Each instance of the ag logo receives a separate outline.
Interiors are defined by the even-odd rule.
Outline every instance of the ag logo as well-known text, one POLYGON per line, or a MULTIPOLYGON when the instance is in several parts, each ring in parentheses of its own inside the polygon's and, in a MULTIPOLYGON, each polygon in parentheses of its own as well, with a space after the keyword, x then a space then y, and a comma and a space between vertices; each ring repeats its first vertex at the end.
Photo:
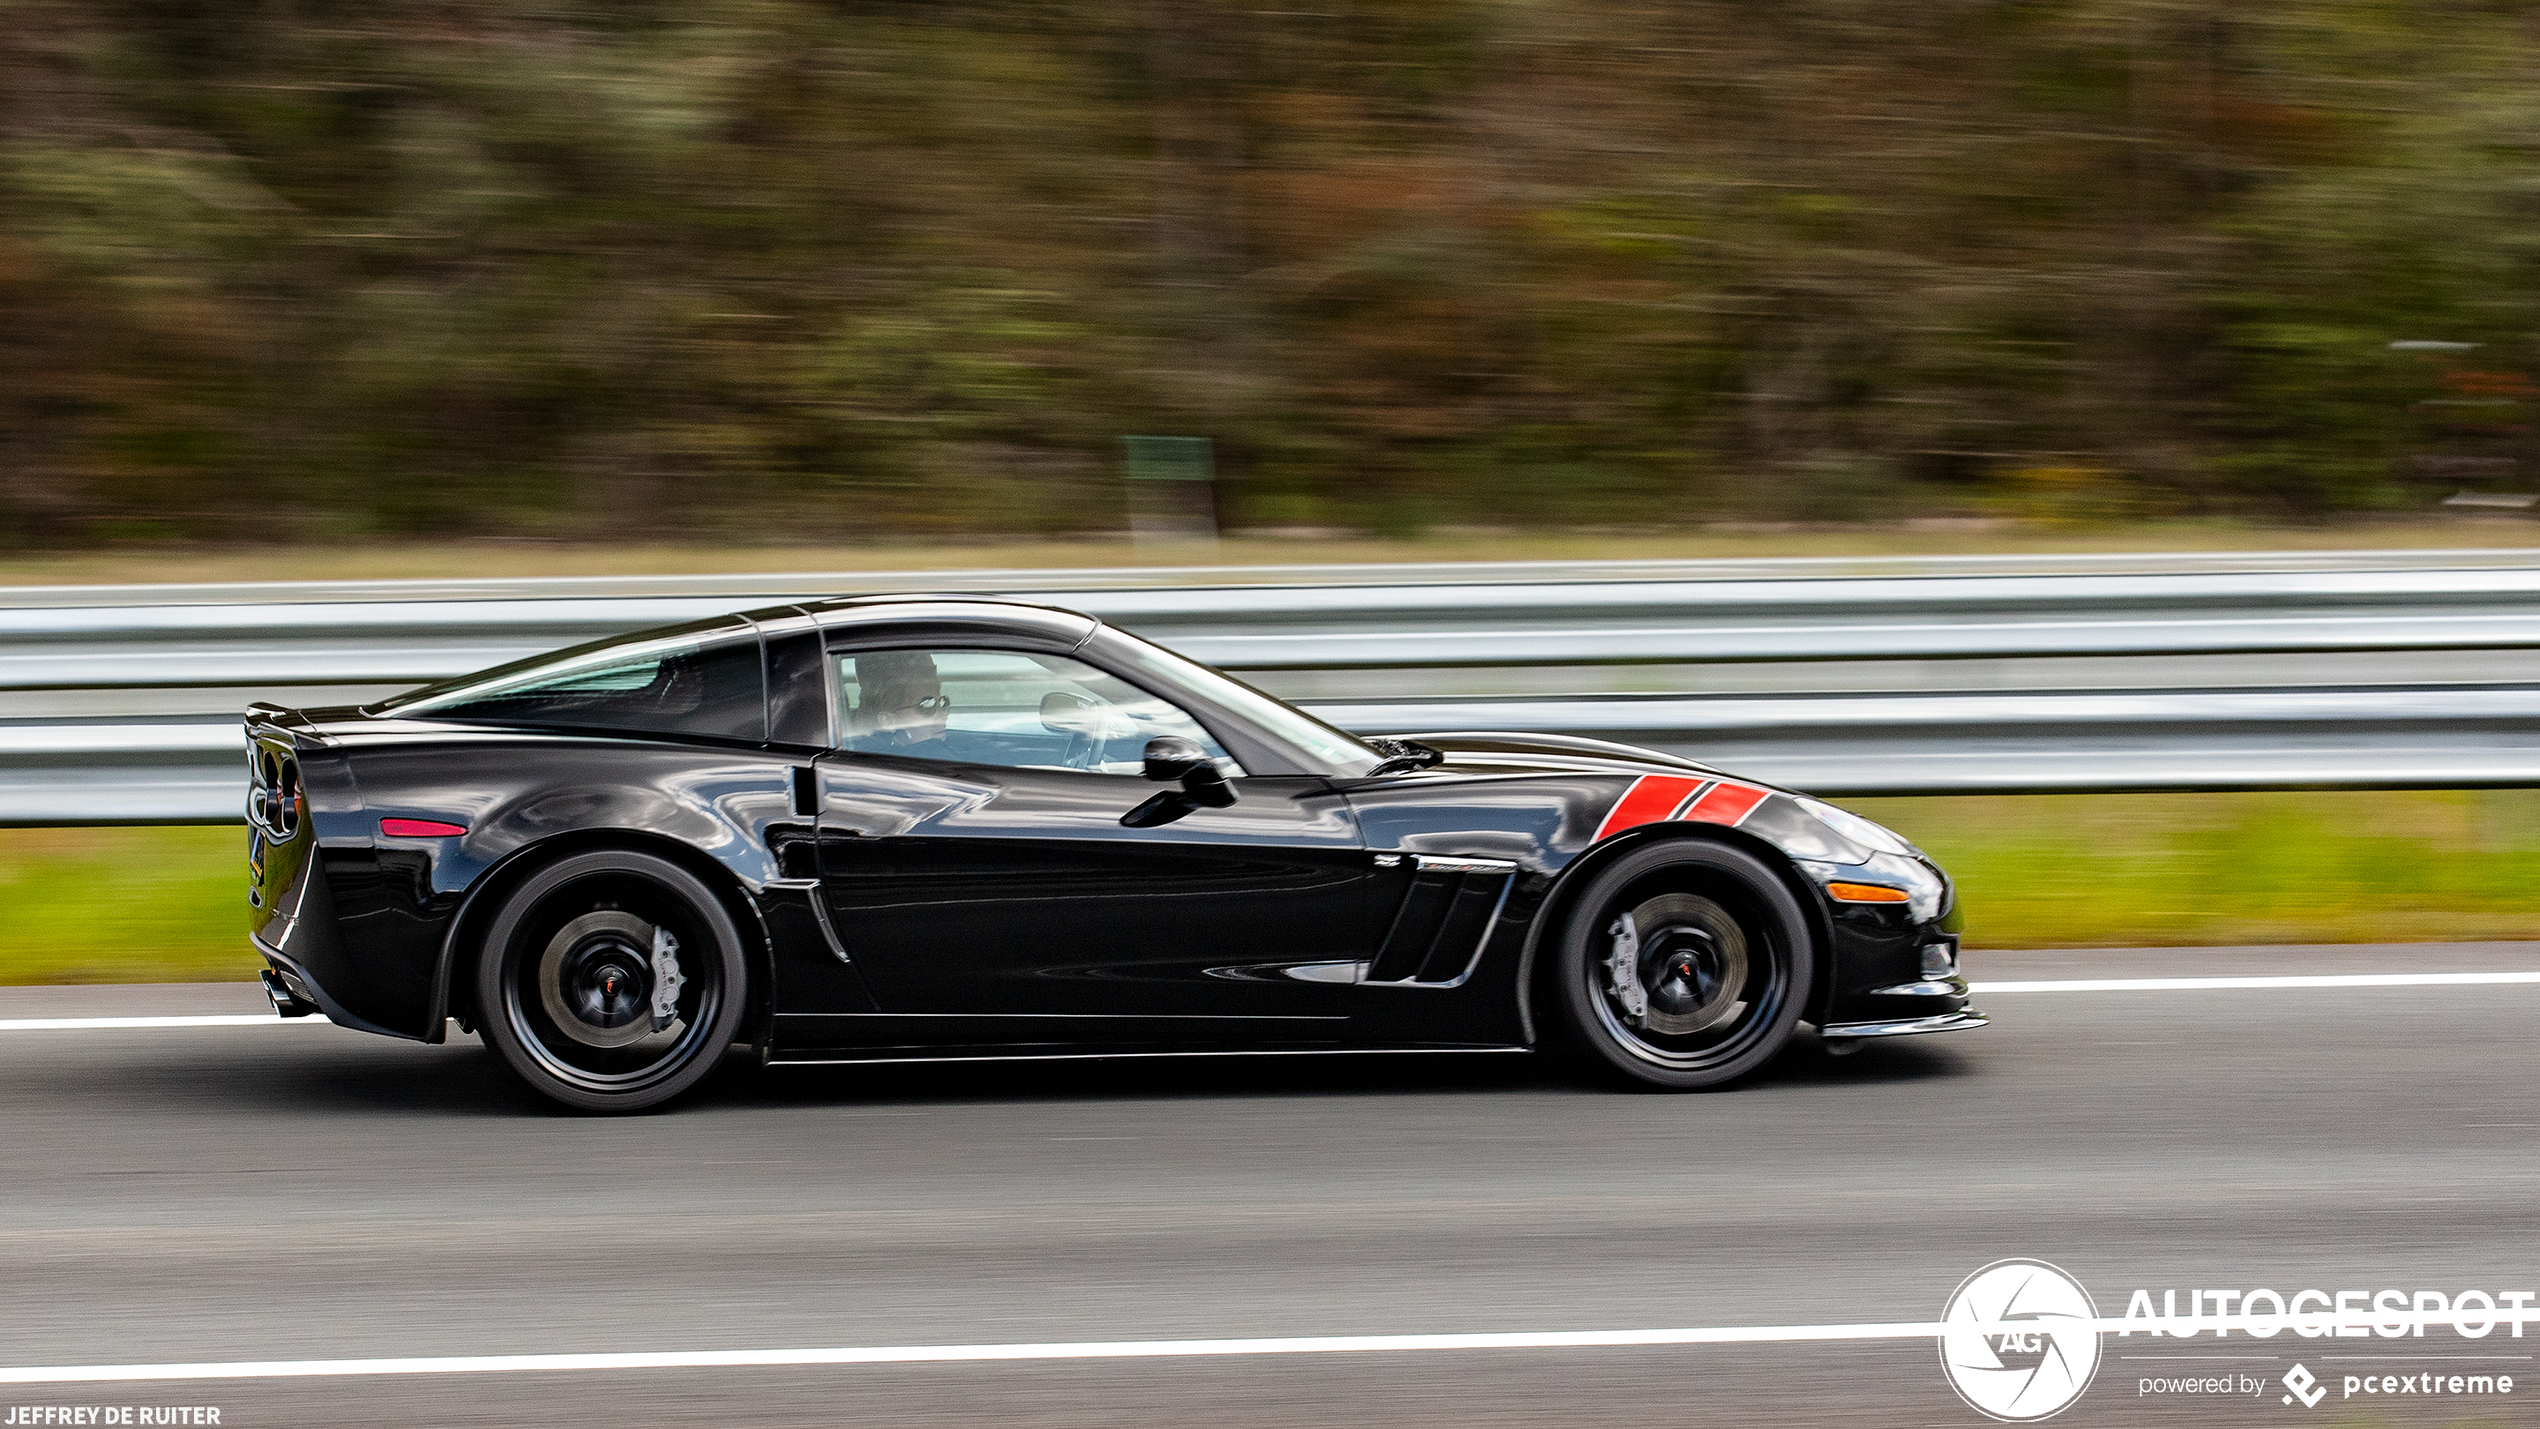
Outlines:
POLYGON ((2076 1401, 2089 1386, 2101 1358, 2095 1306, 2079 1283, 2057 1267, 2038 1261, 2011 1259, 1989 1264, 1961 1283, 1944 1310, 1940 1352, 1947 1378, 1963 1400, 1979 1412, 1999 1420, 2018 1422, 2048 1419, 2076 1401))

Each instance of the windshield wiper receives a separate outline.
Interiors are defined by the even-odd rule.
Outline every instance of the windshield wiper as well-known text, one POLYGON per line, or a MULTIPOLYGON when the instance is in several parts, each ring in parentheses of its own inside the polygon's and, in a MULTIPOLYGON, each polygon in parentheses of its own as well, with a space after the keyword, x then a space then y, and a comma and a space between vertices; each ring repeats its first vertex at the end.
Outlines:
POLYGON ((1408 772, 1435 766, 1445 761, 1444 751, 1417 742, 1379 738, 1370 738, 1362 741, 1386 758, 1369 772, 1371 777, 1408 772))

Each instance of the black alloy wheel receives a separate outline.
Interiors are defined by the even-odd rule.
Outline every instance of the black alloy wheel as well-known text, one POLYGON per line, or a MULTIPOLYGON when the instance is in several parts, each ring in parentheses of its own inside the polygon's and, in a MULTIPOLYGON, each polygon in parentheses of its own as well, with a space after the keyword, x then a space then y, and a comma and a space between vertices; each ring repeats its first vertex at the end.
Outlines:
POLYGON ((580 1110, 631 1111, 660 1103, 689 1088, 714 1068, 736 1034, 745 1006, 746 970, 739 933, 723 904, 700 878, 671 861, 630 850, 571 855, 537 871, 509 896, 494 920, 478 966, 476 992, 482 1037, 518 1075, 543 1094, 580 1110))
POLYGON ((1552 972, 1549 1039, 1595 1070, 1646 1088, 1684 1090, 1723 1085, 1765 1064, 1788 1043, 1812 987, 1813 949, 1807 919, 1786 884, 1759 858, 1723 844, 1691 839, 1656 843, 1625 855, 1595 876, 1571 905, 1552 972))

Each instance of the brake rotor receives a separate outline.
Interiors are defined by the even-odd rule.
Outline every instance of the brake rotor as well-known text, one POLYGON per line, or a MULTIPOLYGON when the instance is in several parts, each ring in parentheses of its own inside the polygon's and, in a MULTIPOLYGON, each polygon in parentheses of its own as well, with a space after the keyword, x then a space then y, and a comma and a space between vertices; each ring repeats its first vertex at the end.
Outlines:
POLYGON ((1711 900, 1687 894, 1666 894, 1647 900, 1617 920, 1607 970, 1609 993, 1629 1024, 1657 1034, 1676 1036, 1708 1032, 1734 1022, 1745 1010, 1750 954, 1744 932, 1726 910, 1711 900))
POLYGON ((584 1045, 603 1048, 623 1047, 654 1033, 655 950, 660 929, 629 913, 611 910, 587 913, 563 925, 540 956, 537 977, 541 1005, 554 1025, 566 1036, 584 1045))

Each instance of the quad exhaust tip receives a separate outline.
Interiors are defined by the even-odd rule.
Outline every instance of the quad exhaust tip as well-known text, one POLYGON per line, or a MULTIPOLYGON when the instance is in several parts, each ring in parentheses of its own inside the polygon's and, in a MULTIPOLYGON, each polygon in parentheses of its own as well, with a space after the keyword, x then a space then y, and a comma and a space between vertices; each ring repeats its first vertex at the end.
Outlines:
POLYGON ((288 1019, 315 1015, 319 1010, 314 1004, 295 995, 277 971, 268 968, 260 973, 260 981, 263 989, 280 1017, 288 1019))

